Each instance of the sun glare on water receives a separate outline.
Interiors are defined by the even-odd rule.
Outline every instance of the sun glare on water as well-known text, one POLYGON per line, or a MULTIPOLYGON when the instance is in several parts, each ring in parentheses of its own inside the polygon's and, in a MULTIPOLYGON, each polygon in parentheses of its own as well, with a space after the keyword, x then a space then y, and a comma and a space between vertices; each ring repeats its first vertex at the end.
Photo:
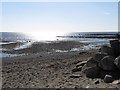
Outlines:
POLYGON ((28 32, 30 33, 26 33, 31 36, 32 36, 33 39, 37 41, 44 41, 48 40, 53 41, 51 40, 56 40, 58 38, 55 36, 63 35, 63 33, 53 32, 28 32))

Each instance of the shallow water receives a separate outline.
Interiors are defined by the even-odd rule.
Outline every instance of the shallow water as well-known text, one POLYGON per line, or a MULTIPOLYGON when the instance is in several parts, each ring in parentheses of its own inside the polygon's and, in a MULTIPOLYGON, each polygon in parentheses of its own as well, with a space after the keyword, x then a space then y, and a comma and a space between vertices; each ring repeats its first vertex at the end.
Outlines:
POLYGON ((17 42, 0 42, 0 45, 12 44, 17 42))
POLYGON ((0 57, 13 57, 18 55, 16 54, 10 54, 4 53, 0 53, 0 57))
MULTIPOLYGON (((76 38, 72 37, 74 38, 56 38, 57 41, 61 40, 64 41, 72 41, 70 40, 75 41, 77 41, 85 43, 88 43, 88 45, 76 48, 71 48, 71 50, 55 50, 55 52, 60 52, 60 53, 64 52, 73 51, 80 51, 92 49, 96 48, 96 49, 100 47, 97 47, 104 44, 108 44, 111 39, 101 38, 76 38)), ((18 33, 14 33, 4 32, 2 35, 2 37, 5 39, 2 41, 6 40, 7 42, 0 42, 0 45, 9 44, 15 43, 18 42, 22 42, 23 44, 19 46, 13 48, 12 49, 16 50, 18 50, 30 47, 35 41, 31 39, 29 38, 31 37, 29 37, 24 34, 18 33)), ((116 32, 109 32, 105 33, 101 32, 90 32, 92 33, 88 32, 83 33, 85 32, 78 32, 76 33, 72 33, 68 34, 68 36, 70 35, 74 36, 88 34, 116 34, 116 32)), ((0 53, 0 57, 10 57, 19 56, 15 54, 0 53)), ((1 46, 0 50, 11 50, 11 49, 11 48, 2 48, 1 46)), ((41 42, 47 43, 52 43, 52 41, 50 42, 48 39, 47 41, 43 41, 41 42)))
POLYGON ((76 48, 72 48, 69 50, 55 50, 55 52, 63 53, 64 52, 70 52, 68 51, 73 52, 84 51, 94 49, 99 49, 101 45, 95 45, 90 44, 76 48))
POLYGON ((34 42, 27 42, 23 44, 23 45, 15 47, 14 50, 18 50, 30 47, 34 42))
POLYGON ((0 57, 12 57, 19 56, 28 55, 26 54, 10 54, 4 53, 0 53, 0 57))

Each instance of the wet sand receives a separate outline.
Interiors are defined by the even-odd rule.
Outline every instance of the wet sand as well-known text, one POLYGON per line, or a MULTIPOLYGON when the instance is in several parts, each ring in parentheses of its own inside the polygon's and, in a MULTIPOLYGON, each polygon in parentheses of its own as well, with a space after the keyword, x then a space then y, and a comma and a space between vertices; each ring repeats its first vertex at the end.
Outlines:
POLYGON ((103 80, 99 79, 91 79, 86 77, 84 73, 78 72, 72 72, 72 70, 76 65, 79 62, 86 61, 88 58, 93 56, 98 50, 99 49, 94 49, 87 51, 69 52, 55 52, 53 51, 57 49, 64 50, 68 50, 74 47, 79 47, 84 45, 83 43, 75 42, 61 42, 57 43, 50 43, 48 44, 38 43, 29 48, 21 50, 13 51, 10 53, 27 53, 27 55, 20 56, 14 57, 10 57, 2 58, 2 70, 3 88, 46 88, 120 88, 120 85, 116 85, 107 83, 104 83, 103 80), (73 74, 75 74, 81 76, 78 78, 73 78, 69 77, 73 74), (97 80, 98 80, 101 82, 98 84, 93 83, 97 80))

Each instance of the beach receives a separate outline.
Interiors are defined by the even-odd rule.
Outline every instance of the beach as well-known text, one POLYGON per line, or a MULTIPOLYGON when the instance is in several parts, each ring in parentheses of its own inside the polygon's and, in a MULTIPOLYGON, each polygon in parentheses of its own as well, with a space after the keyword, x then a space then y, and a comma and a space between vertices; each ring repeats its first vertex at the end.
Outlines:
POLYGON ((120 86, 116 84, 108 83, 104 83, 102 79, 98 78, 93 79, 89 78, 87 78, 85 74, 80 71, 76 72, 72 72, 73 68, 75 68, 76 64, 83 61, 87 61, 89 57, 95 56, 93 55, 100 50, 98 49, 100 48, 93 48, 86 50, 75 51, 73 50, 72 52, 71 48, 76 48, 85 46, 87 44, 79 42, 73 41, 58 41, 54 42, 47 42, 45 43, 37 42, 30 47, 24 49, 18 50, 5 51, 3 52, 15 54, 20 54, 24 53, 26 55, 11 57, 3 57, 2 60, 2 87, 5 88, 120 88, 120 86), (95 84, 96 80, 100 82, 97 85, 96 82, 95 84), (73 77, 71 76, 74 75, 79 77, 73 77))
POLYGON ((1 60, 0 65, 0 87, 3 90, 12 90, 16 89, 19 90, 44 90, 48 89, 55 90, 68 90, 72 88, 74 90, 101 89, 105 89, 120 90, 120 40, 119 23, 120 19, 117 17, 120 17, 120 2, 105 2, 101 1, 97 2, 96 1, 82 2, 78 0, 76 1, 67 0, 64 2, 60 0, 59 2, 49 0, 49 1, 44 0, 41 2, 36 1, 32 2, 31 0, 27 1, 24 0, 24 2, 19 1, 17 2, 5 2, 1 3, 1 11, 2 17, 0 37, 0 56, 1 60))

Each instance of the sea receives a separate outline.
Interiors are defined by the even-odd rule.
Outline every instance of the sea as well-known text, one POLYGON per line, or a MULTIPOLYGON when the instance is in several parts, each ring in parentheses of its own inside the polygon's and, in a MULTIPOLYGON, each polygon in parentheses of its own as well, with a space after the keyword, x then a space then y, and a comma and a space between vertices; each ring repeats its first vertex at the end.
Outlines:
MULTIPOLYGON (((87 50, 93 48, 97 48, 95 47, 99 45, 108 44, 110 39, 111 40, 115 39, 116 38, 111 38, 118 34, 120 34, 119 32, 71 32, 69 33, 65 33, 64 35, 60 35, 59 37, 59 35, 55 36, 54 40, 53 39, 51 40, 49 38, 49 36, 45 36, 47 37, 45 41, 44 39, 44 42, 50 41, 59 41, 60 40, 67 41, 71 40, 69 41, 76 41, 84 43, 88 43, 87 46, 85 46, 78 48, 73 48, 69 51, 74 51, 87 50), (105 38, 106 37, 108 38, 105 38)), ((16 32, 0 32, 0 57, 13 57, 18 56, 22 55, 21 56, 25 54, 19 54, 21 55, 15 54, 2 53, 2 50, 10 50, 12 49, 17 50, 27 48, 31 46, 32 44, 38 40, 40 41, 38 42, 42 41, 38 39, 36 41, 34 37, 26 33, 16 32), (2 45, 7 45, 16 43, 17 42, 21 42, 22 44, 13 48, 6 48, 4 47, 3 49, 2 45)), ((68 51, 56 50, 56 52, 66 52, 68 51)))

